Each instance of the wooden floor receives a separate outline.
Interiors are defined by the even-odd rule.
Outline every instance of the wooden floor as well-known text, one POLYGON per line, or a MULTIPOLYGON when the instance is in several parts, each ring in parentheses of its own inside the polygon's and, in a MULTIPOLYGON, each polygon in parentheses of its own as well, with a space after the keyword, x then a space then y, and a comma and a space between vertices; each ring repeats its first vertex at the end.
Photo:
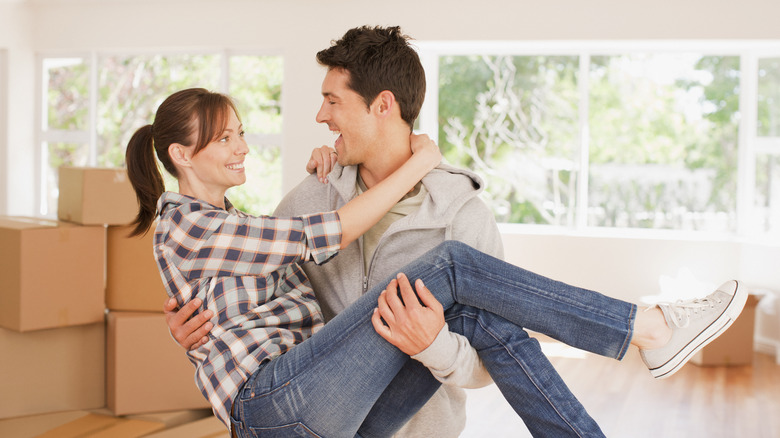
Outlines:
MULTIPOLYGON (((707 438, 724 438, 780 438, 780 365, 776 364, 773 356, 755 352, 753 366, 719 367, 701 367, 690 363, 671 378, 663 380, 653 379, 642 362, 636 349, 632 349, 624 360, 620 362, 581 352, 553 341, 542 340, 543 347, 560 374, 591 415, 600 425, 607 437, 625 438, 672 438, 676 437, 707 438)), ((494 384, 487 388, 468 391, 467 414, 467 426, 460 438, 473 438, 530 437, 529 432, 501 396, 494 384)))

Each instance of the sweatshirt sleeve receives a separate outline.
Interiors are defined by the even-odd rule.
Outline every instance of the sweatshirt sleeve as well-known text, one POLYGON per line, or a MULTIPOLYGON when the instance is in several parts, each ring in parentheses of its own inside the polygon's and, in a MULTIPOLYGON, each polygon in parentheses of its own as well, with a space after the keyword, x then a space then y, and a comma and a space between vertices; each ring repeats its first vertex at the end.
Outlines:
POLYGON ((465 337, 449 331, 448 325, 446 323, 429 348, 411 357, 427 367, 435 378, 445 384, 466 388, 478 388, 486 386, 492 383, 492 379, 483 365, 476 351, 469 343, 465 337))

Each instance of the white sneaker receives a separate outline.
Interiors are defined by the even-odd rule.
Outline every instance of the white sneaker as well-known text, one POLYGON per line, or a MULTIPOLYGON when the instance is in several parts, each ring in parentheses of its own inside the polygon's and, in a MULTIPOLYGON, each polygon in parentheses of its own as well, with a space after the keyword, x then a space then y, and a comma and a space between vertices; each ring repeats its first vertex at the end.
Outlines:
POLYGON ((640 350, 641 357, 655 378, 667 378, 676 372, 697 352, 720 335, 734 322, 741 312, 746 302, 748 294, 746 288, 740 286, 737 281, 731 280, 720 286, 716 291, 704 298, 677 302, 673 304, 658 304, 666 319, 667 324, 673 331, 670 341, 663 347, 647 350, 640 350))

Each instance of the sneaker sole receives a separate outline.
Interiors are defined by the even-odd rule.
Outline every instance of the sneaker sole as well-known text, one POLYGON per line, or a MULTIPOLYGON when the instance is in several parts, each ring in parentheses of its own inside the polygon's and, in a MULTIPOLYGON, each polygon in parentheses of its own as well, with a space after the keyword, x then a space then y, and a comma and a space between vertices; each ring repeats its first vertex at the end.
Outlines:
POLYGON ((709 326, 695 337, 689 343, 667 362, 660 367, 650 370, 653 377, 657 379, 667 378, 674 374, 696 354, 700 350, 719 336, 730 327, 740 314, 746 303, 748 294, 740 285, 738 281, 733 281, 734 285, 734 292, 731 301, 722 314, 709 326))

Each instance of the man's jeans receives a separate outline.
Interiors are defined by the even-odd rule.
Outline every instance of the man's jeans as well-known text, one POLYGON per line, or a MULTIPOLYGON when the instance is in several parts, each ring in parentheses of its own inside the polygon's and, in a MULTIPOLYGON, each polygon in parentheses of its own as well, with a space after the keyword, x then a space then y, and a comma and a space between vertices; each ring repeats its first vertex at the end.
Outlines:
MULTIPOLYGON (((543 333, 574 347, 620 360, 628 350, 637 306, 587 290, 567 285, 532 273, 475 250, 459 242, 447 241, 401 270, 413 281, 419 277, 442 304, 450 330, 468 338, 504 396, 534 436, 603 436, 601 430, 570 391, 542 352, 537 341, 529 336, 525 329, 543 333)), ((372 327, 371 316, 382 288, 377 287, 368 292, 309 339, 262 366, 246 383, 235 400, 233 424, 239 436, 282 437, 311 436, 330 437, 388 437, 406 422, 434 393, 439 384, 424 367, 381 338, 372 327)))

